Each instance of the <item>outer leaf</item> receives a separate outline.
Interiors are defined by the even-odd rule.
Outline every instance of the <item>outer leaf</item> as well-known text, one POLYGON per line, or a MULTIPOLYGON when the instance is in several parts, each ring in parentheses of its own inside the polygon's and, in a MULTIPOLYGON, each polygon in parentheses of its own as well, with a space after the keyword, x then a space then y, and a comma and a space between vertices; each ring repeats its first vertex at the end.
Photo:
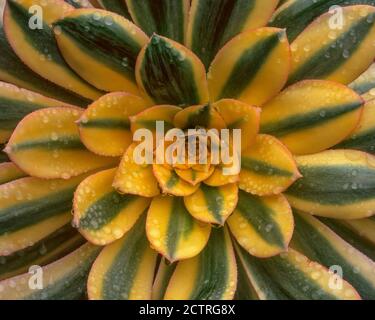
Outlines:
POLYGON ((187 45, 198 55, 205 65, 208 68, 215 55, 224 44, 240 33, 248 29, 254 29, 265 25, 276 7, 278 1, 274 0, 264 0, 260 1, 252 0, 193 0, 190 14, 187 41, 187 45))
POLYGON ((147 217, 147 222, 146 229, 148 238, 153 247, 167 259, 172 262, 185 259, 191 258, 199 254, 205 246, 209 238, 211 229, 210 225, 200 223, 192 217, 186 209, 182 198, 176 197, 165 197, 159 196, 152 201, 147 217))
POLYGON ((229 300, 233 298, 235 292, 237 280, 237 272, 235 258, 230 238, 227 230, 223 228, 218 229, 213 229, 211 235, 210 239, 205 249, 199 256, 185 261, 179 262, 174 272, 167 289, 164 299, 169 300, 182 300, 186 299, 197 300, 229 300))
POLYGON ((260 28, 262 29, 253 30, 242 33, 227 43, 219 52, 212 63, 210 69, 208 76, 210 97, 211 101, 216 101, 226 98, 233 98, 252 105, 260 106, 280 91, 285 84, 288 76, 290 65, 290 54, 288 42, 286 38, 284 30, 272 28, 260 28))
MULTIPOLYGON (((354 247, 371 259, 375 262, 375 253, 374 249, 375 241, 375 235, 374 231, 375 227, 375 221, 374 217, 368 219, 352 220, 342 220, 323 218, 318 218, 339 236, 349 243, 354 247)), ((350 248, 349 252, 353 250, 350 248)))
POLYGON ((74 201, 74 224, 79 227, 79 230, 84 237, 92 243, 98 245, 106 245, 120 238, 131 229, 141 215, 148 207, 151 202, 147 199, 132 195, 119 195, 111 185, 113 180, 116 169, 111 169, 91 175, 80 184, 75 192, 74 201))
POLYGON ((239 258, 240 258, 248 277, 251 281, 258 295, 261 300, 356 300, 361 299, 353 287, 344 280, 342 290, 334 290, 329 287, 329 282, 331 275, 324 267, 317 263, 310 261, 304 256, 293 249, 289 249, 289 252, 269 259, 260 259, 252 257, 243 249, 236 247, 239 258))
POLYGON ((122 239, 115 242, 104 249, 96 260, 90 272, 88 283, 88 294, 90 299, 95 300, 149 300, 151 297, 152 284, 157 254, 149 246, 144 230, 145 220, 145 216, 143 216, 130 232, 122 239))
POLYGON ((103 8, 109 11, 115 12, 116 13, 125 17, 126 19, 131 20, 131 18, 125 0, 98 0, 98 1, 103 8))
POLYGON ((205 70, 199 59, 191 52, 183 46, 178 43, 163 37, 154 34, 148 44, 142 50, 138 58, 136 68, 136 75, 137 83, 148 96, 157 104, 169 104, 179 106, 188 106, 208 103, 208 93, 205 70))
POLYGON ((323 15, 315 21, 303 32, 299 36, 291 45, 292 53, 292 68, 288 82, 290 84, 306 79, 322 79, 336 81, 345 84, 349 84, 365 71, 372 63, 375 57, 374 47, 375 35, 375 7, 371 6, 350 6, 342 9, 343 21, 343 25, 341 29, 337 30, 330 29, 332 16, 328 13, 323 15))
POLYGON ((362 95, 365 100, 367 101, 372 100, 375 96, 375 90, 373 90, 375 87, 375 63, 373 63, 365 72, 349 85, 349 87, 356 91, 358 94, 362 95))
POLYGON ((124 91, 134 94, 138 94, 139 90, 136 84, 134 71, 135 67, 136 59, 141 49, 147 42, 147 36, 138 28, 133 24, 119 15, 98 9, 78 9, 68 14, 63 19, 56 22, 54 30, 58 46, 67 63, 84 79, 99 89, 106 91, 124 91))
POLYGON ((375 100, 371 100, 364 105, 363 112, 360 122, 356 129, 342 142, 335 146, 335 148, 344 149, 354 149, 364 151, 375 155, 375 100))
POLYGON ((100 96, 100 92, 85 82, 74 73, 68 66, 60 54, 53 36, 51 25, 57 20, 75 8, 61 0, 55 0, 44 3, 43 0, 11 0, 7 2, 4 13, 4 29, 9 43, 17 55, 23 62, 35 72, 50 81, 56 84, 72 91, 84 97, 93 100, 100 96), (34 5, 38 5, 43 8, 43 29, 34 29, 29 28, 29 22, 33 14, 29 12, 29 8, 34 5))
POLYGON ((280 141, 273 137, 268 135, 258 135, 255 144, 251 146, 241 154, 241 168, 239 186, 243 191, 262 196, 267 195, 278 194, 282 192, 291 185, 294 181, 300 177, 296 164, 292 156, 285 146, 280 141))
MULTIPOLYGON (((288 38, 292 41, 316 18, 317 18, 324 13, 328 12, 333 6, 338 6, 342 7, 344 6, 362 4, 375 5, 375 0, 316 0, 312 1, 306 0, 290 0, 288 1, 284 1, 283 5, 275 12, 270 22, 270 26, 287 29, 288 38)), ((332 9, 333 13, 337 13, 337 11, 332 9)))
POLYGON ((0 293, 0 300, 69 300, 82 298, 85 294, 86 284, 88 273, 93 262, 99 252, 99 248, 87 243, 68 255, 55 262, 43 267, 44 289, 38 290, 31 289, 29 285, 30 274, 26 273, 22 275, 2 281, 0 284, 3 289, 0 293))
POLYGON ((293 154, 309 154, 319 152, 328 149, 341 141, 351 133, 358 124, 362 113, 363 100, 353 91, 344 86, 332 82, 316 80, 309 80, 300 82, 288 88, 264 106, 261 118, 261 132, 277 137, 284 143, 293 154))
POLYGON ((28 114, 36 110, 49 107, 69 106, 68 104, 49 98, 43 96, 39 94, 23 89, 17 87, 8 83, 0 82, 0 143, 4 143, 7 142, 18 122, 24 118, 28 114))
POLYGON ((155 300, 162 300, 164 296, 169 283, 171 277, 176 268, 177 264, 178 263, 171 264, 164 258, 161 259, 156 275, 152 291, 152 299, 155 300))
POLYGON ((85 242, 83 237, 68 223, 45 237, 31 246, 17 251, 7 256, 3 256, 0 258, 1 262, 0 267, 0 280, 6 279, 29 271, 30 266, 35 265, 43 266, 53 262, 65 256, 80 247, 85 242))
POLYGON ((285 197, 281 195, 266 197, 255 197, 240 190, 237 208, 228 220, 229 227, 234 236, 241 246, 245 248, 252 255, 263 258, 274 256, 287 250, 288 246, 293 234, 294 222, 291 209, 285 197))
POLYGON ((150 36, 154 33, 156 33, 183 44, 184 42, 188 19, 188 15, 190 4, 189 0, 125 0, 132 18, 138 26, 150 36))
POLYGON ((33 176, 44 178, 62 178, 66 179, 95 169, 108 167, 117 163, 118 159, 96 156, 87 150, 80 140, 78 129, 75 122, 79 119, 82 114, 83 110, 78 108, 57 107, 38 110, 25 117, 19 124, 15 130, 6 148, 6 151, 13 161, 25 172, 33 176))
POLYGON ((298 166, 303 178, 296 182, 287 190, 286 194, 291 205, 299 210, 320 216, 342 219, 358 219, 368 217, 374 215, 375 193, 374 179, 375 173, 375 161, 374 156, 359 151, 351 150, 333 150, 307 156, 301 156, 296 158, 298 166))
POLYGON ((5 146, 4 144, 0 144, 0 163, 6 162, 10 161, 6 153, 4 152, 3 151, 3 150, 5 146))
POLYGON ((83 113, 79 121, 79 126, 80 136, 82 141, 88 149, 97 154, 105 156, 122 156, 133 140, 133 136, 130 130, 130 121, 129 117, 134 115, 147 108, 148 104, 142 98, 126 93, 115 92, 105 95, 90 105, 88 109, 83 113))
POLYGON ((0 80, 14 84, 20 87, 25 88, 56 99, 79 106, 85 106, 89 104, 90 100, 76 94, 71 91, 56 85, 41 77, 39 74, 35 73, 25 65, 23 63, 18 56, 14 53, 5 36, 4 30, 2 25, 0 25, 0 80))
POLYGON ((29 177, 27 178, 22 178, 0 186, 0 256, 6 256, 23 249, 36 243, 69 222, 71 218, 70 214, 74 190, 83 177, 77 177, 67 181, 61 180, 43 180, 29 177))
POLYGON ((238 188, 237 184, 230 184, 219 187, 211 187, 202 183, 200 188, 193 194, 184 198, 185 206, 192 216, 201 221, 220 225, 224 225, 226 220, 233 212, 237 204, 238 198, 238 188))
POLYGON ((308 214, 298 212, 295 216, 296 220, 296 231, 293 240, 293 245, 297 248, 309 258, 320 263, 328 268, 332 266, 337 266, 341 268, 344 279, 351 283, 359 293, 363 299, 374 299, 375 295, 375 280, 373 275, 373 271, 375 267, 375 263, 359 251, 355 249, 322 223, 308 214), (306 239, 313 239, 313 241, 306 241, 306 239))
POLYGON ((76 8, 87 8, 92 7, 91 2, 90 4, 89 0, 63 0, 76 8))
POLYGON ((26 176, 26 174, 22 171, 14 164, 10 162, 3 162, 5 163, 0 163, 0 185, 3 184, 10 182, 17 179, 22 178, 26 176))

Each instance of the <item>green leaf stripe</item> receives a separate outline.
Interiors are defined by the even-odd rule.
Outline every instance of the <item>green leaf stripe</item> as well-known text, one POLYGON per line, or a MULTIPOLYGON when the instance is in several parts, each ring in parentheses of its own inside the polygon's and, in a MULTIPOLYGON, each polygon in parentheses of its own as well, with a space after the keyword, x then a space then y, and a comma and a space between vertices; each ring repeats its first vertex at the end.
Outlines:
POLYGON ((2 235, 22 229, 26 227, 34 225, 51 217, 63 214, 70 211, 72 207, 72 203, 75 187, 71 188, 66 188, 54 193, 51 193, 42 198, 34 200, 18 201, 14 204, 8 207, 4 207, 0 209, 0 235, 2 235))
POLYGON ((271 123, 261 126, 261 132, 265 134, 269 134, 278 137, 282 137, 289 134, 303 130, 307 128, 316 127, 326 123, 327 122, 332 121, 346 114, 358 109, 362 106, 362 102, 356 102, 343 105, 339 105, 334 107, 328 108, 321 108, 305 114, 293 115, 289 117, 276 122, 271 123))
POLYGON ((181 43, 184 43, 185 29, 185 10, 184 6, 185 0, 144 0, 140 1, 136 0, 127 0, 128 7, 134 21, 140 26, 143 31, 150 36, 154 33, 159 34, 181 43))
POLYGON ((223 46, 228 41, 243 30, 245 24, 256 4, 256 0, 207 0, 203 1, 198 1, 198 6, 196 10, 196 15, 193 20, 191 49, 200 57, 207 69, 217 53, 223 46))
POLYGON ((147 94, 158 104, 170 104, 178 106, 185 106, 198 105, 200 101, 198 90, 195 83, 194 72, 193 67, 190 60, 183 57, 176 48, 170 45, 170 43, 157 35, 153 35, 150 43, 147 47, 140 71, 140 75, 147 94))
POLYGON ((176 250, 178 247, 178 243, 180 238, 186 238, 192 231, 194 222, 192 217, 189 213, 185 207, 182 197, 173 197, 172 211, 170 216, 171 218, 168 224, 167 235, 167 243, 168 255, 172 260, 175 256, 176 250))
POLYGON ((220 228, 218 229, 212 229, 210 238, 205 248, 199 256, 199 268, 197 272, 197 279, 196 277, 194 288, 189 299, 192 300, 219 300, 225 293, 230 272, 228 261, 229 258, 226 244, 224 228, 220 228))
POLYGON ((98 200, 90 205, 90 206, 85 212, 83 218, 80 219, 79 223, 79 227, 83 229, 90 230, 99 230, 116 218, 120 212, 138 198, 138 196, 130 195, 131 194, 122 195, 114 191, 103 196, 98 200))
POLYGON ((286 192, 286 194, 302 199, 311 201, 322 204, 333 205, 346 205, 358 203, 364 201, 373 199, 375 195, 375 169, 363 166, 343 165, 331 165, 327 166, 298 166, 303 178, 295 182, 286 192))
POLYGON ((0 279, 8 278, 28 271, 29 267, 32 265, 38 265, 42 266, 55 261, 61 258, 76 249, 84 243, 84 238, 69 224, 67 224, 31 246, 15 252, 8 256, 0 257, 0 279))
POLYGON ((249 224, 253 226, 254 229, 262 239, 268 243, 274 245, 284 248, 284 238, 282 233, 277 222, 272 218, 275 214, 273 210, 269 207, 265 206, 260 197, 254 196, 241 190, 240 189, 238 204, 236 209, 249 224), (272 232, 269 232, 269 226, 272 226, 272 232))
POLYGON ((281 33, 285 32, 280 30, 280 34, 273 34, 259 41, 249 48, 245 50, 234 66, 220 94, 219 99, 239 97, 242 93, 256 77, 258 73, 262 68, 262 67, 268 60, 268 58, 279 43, 279 38, 281 33))

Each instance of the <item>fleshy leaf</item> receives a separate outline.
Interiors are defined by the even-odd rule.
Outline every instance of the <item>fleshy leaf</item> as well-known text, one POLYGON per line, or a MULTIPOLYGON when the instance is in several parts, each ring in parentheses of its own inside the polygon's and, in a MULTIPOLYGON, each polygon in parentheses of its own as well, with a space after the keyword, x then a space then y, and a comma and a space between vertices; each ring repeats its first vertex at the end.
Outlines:
POLYGON ((183 46, 176 42, 158 35, 154 34, 151 38, 149 43, 143 48, 137 60, 136 71, 136 78, 139 86, 147 96, 157 104, 169 104, 179 106, 188 106, 208 103, 208 92, 205 69, 199 59, 193 53, 183 46))
POLYGON ((178 263, 167 288, 164 299, 169 300, 183 300, 187 299, 194 300, 229 300, 233 299, 235 292, 237 280, 237 271, 234 253, 228 231, 224 228, 213 229, 208 243, 204 250, 196 257, 178 263))
POLYGON ((246 30, 263 27, 267 22, 276 7, 278 1, 274 0, 264 0, 260 1, 252 0, 193 0, 190 13, 187 40, 187 45, 198 55, 205 65, 207 69, 216 54, 231 38, 246 30))
POLYGON ((250 255, 243 249, 236 246, 238 256, 245 270, 255 289, 257 294, 261 300, 361 300, 360 296, 352 286, 344 280, 342 290, 335 290, 329 286, 332 274, 320 264, 311 261, 303 255, 296 251, 291 249, 286 253, 267 259, 259 259, 250 255))
POLYGON ((147 236, 153 248, 163 255, 167 259, 172 262, 185 259, 191 258, 199 254, 205 246, 209 238, 211 229, 210 225, 201 223, 193 218, 186 209, 182 198, 178 197, 160 196, 153 199, 147 215, 147 225, 146 223, 147 236))
POLYGON ((54 24, 54 31, 57 43, 64 58, 73 70, 74 70, 84 79, 99 89, 106 91, 124 91, 134 94, 138 94, 139 92, 135 79, 135 66, 137 57, 141 49, 147 42, 148 38, 140 29, 130 22, 119 15, 98 9, 80 9, 72 12, 65 16, 54 24))
POLYGON ((358 126, 344 141, 335 146, 336 149, 352 149, 359 150, 370 153, 375 155, 375 99, 367 102, 364 106, 362 116, 358 126))
POLYGON ((5 8, 4 15, 4 28, 7 39, 12 48, 19 58, 32 70, 48 80, 58 85, 74 92, 86 98, 93 100, 99 97, 101 92, 84 81, 73 71, 69 67, 63 58, 60 53, 53 35, 52 24, 63 16, 75 9, 64 1, 58 0, 49 1, 46 3, 42 0, 8 0, 5 8), (36 5, 43 9, 43 22, 42 29, 37 28, 36 22, 32 19, 34 11, 29 11, 29 7, 36 5), (29 21, 33 28, 29 28, 29 21))
POLYGON ((116 192, 112 185, 116 169, 111 169, 94 174, 88 177, 80 184, 75 192, 74 199, 74 223, 84 237, 92 243, 98 245, 106 245, 119 239, 127 232, 131 229, 141 215, 148 207, 150 203, 149 199, 131 195, 122 195, 116 192))
POLYGON ((99 4, 105 9, 109 11, 114 12, 124 17, 129 20, 131 20, 131 18, 125 0, 98 0, 99 4))
POLYGON ((149 300, 151 297, 152 284, 157 254, 149 246, 145 233, 145 216, 143 216, 125 237, 105 247, 96 260, 90 272, 88 283, 88 295, 90 300, 149 300))
POLYGON ((13 161, 24 171, 30 175, 42 178, 62 178, 66 179, 96 169, 108 167, 117 163, 119 159, 98 156, 88 151, 80 140, 78 129, 75 122, 79 119, 82 114, 83 110, 78 108, 59 107, 36 110, 24 118, 19 124, 15 130, 5 150, 13 161))
POLYGON ((201 105, 188 107, 177 113, 174 119, 174 124, 177 128, 186 129, 193 129, 197 127, 202 127, 208 129, 216 129, 220 130, 226 128, 226 124, 221 116, 213 107, 213 105, 207 104, 205 105, 201 105))
POLYGON ((359 94, 367 101, 373 100, 375 97, 375 63, 373 63, 369 68, 354 81, 348 86, 359 94))
POLYGON ((373 5, 375 4, 374 0, 316 0, 312 1, 300 0, 295 0, 291 1, 284 1, 283 5, 274 13, 269 25, 275 27, 282 28, 286 28, 288 37, 292 42, 300 33, 304 31, 307 26, 317 18, 330 10, 334 20, 335 19, 334 14, 337 14, 337 7, 334 6, 342 7, 352 5, 358 5, 362 4, 367 5, 373 5))
POLYGON ((0 163, 0 185, 22 178, 26 176, 26 174, 22 171, 14 164, 10 162, 3 162, 5 163, 0 163))
POLYGON ((173 274, 177 265, 177 263, 171 264, 164 258, 161 259, 161 260, 156 274, 152 291, 152 299, 155 300, 162 300, 164 296, 171 277, 173 274))
POLYGON ((79 106, 86 106, 92 101, 76 94, 69 90, 59 86, 45 79, 38 74, 33 72, 30 68, 27 67, 13 51, 6 38, 2 24, 0 22, 0 80, 9 83, 11 83, 19 87, 25 88, 41 94, 50 97, 72 104, 79 106))
POLYGON ((360 96, 350 89, 342 85, 328 81, 314 80, 306 80, 298 83, 288 88, 269 102, 262 108, 261 123, 261 132, 276 137, 287 146, 288 149, 294 154, 310 154, 319 152, 328 149, 341 141, 346 137, 354 130, 358 123, 362 114, 362 109, 363 101, 360 96))
POLYGON ((238 188, 237 184, 230 184, 219 187, 211 187, 202 183, 200 188, 193 194, 184 198, 185 206, 192 216, 201 221, 214 224, 223 225, 228 217, 232 214, 237 204, 238 198, 238 188))
POLYGON ((231 231, 234 236, 240 245, 246 249, 249 253, 257 257, 264 258, 274 256, 286 251, 293 234, 294 227, 294 223, 292 211, 285 197, 282 195, 263 197, 257 197, 240 190, 238 203, 237 207, 233 214, 229 217, 228 222, 231 231))
POLYGON ((336 30, 331 28, 331 24, 332 15, 329 13, 324 14, 316 20, 298 36, 291 45, 292 55, 292 66, 288 84, 292 84, 305 79, 320 79, 336 81, 345 84, 349 84, 365 71, 373 62, 375 57, 374 45, 375 37, 375 7, 371 6, 350 6, 342 8, 342 28, 336 30))
MULTIPOLYGON (((375 296, 375 280, 373 276, 373 271, 375 267, 375 263, 359 251, 354 248, 348 243, 338 236, 331 230, 315 218, 308 214, 299 212, 295 215, 296 227, 292 246, 304 254, 310 259, 315 261, 329 268, 336 267, 336 272, 338 272, 337 267, 341 268, 340 272, 343 278, 356 288, 363 299, 369 300, 373 300, 375 296), (306 239, 313 239, 313 241, 306 241, 306 239)), ((336 286, 340 285, 337 281, 336 286)))
MULTIPOLYGON (((355 248, 364 254, 368 257, 373 261, 375 261, 375 251, 373 250, 375 243, 375 219, 374 217, 366 219, 352 220, 341 220, 319 217, 320 222, 321 221, 337 234, 355 248)), ((351 249, 348 251, 352 251, 351 249)))
POLYGON ((272 28, 261 28, 242 33, 231 40, 219 51, 212 63, 208 75, 208 81, 210 96, 212 102, 227 98, 236 99, 254 106, 260 106, 280 91, 286 83, 290 67, 290 51, 288 42, 284 30, 272 28))
POLYGON ((233 99, 224 99, 217 102, 212 105, 219 113, 225 122, 226 123, 226 127, 232 130, 235 129, 241 129, 241 146, 243 150, 252 145, 254 142, 259 131, 259 127, 260 117, 261 110, 260 109, 233 99))
POLYGON ((2 262, 0 265, 0 280, 10 278, 28 272, 31 265, 45 266, 63 257, 82 246, 85 242, 84 238, 72 227, 70 222, 47 235, 32 245, 26 248, 18 250, 7 256, 3 256, 0 258, 2 262))
POLYGON ((180 197, 192 195, 201 185, 199 184, 192 185, 184 180, 172 169, 168 168, 164 165, 154 164, 153 167, 153 171, 154 175, 158 182, 163 193, 180 197))
POLYGON ((36 243, 69 222, 71 218, 70 214, 72 207, 73 194, 76 187, 84 177, 78 177, 68 180, 45 180, 34 178, 26 177, 1 185, 0 186, 0 256, 6 256, 23 249, 36 243))
POLYGON ((124 194, 128 194, 139 195, 145 197, 154 197, 160 194, 160 191, 157 180, 154 176, 153 169, 152 165, 142 165, 135 162, 134 157, 134 151, 137 145, 132 144, 127 150, 123 157, 119 166, 113 182, 113 187, 119 192, 124 194))
POLYGON ((43 289, 38 290, 32 289, 29 284, 30 277, 30 273, 26 273, 19 276, 1 281, 0 285, 3 289, 0 293, 0 300, 68 300, 81 299, 85 297, 87 277, 93 262, 99 253, 99 248, 87 243, 71 253, 57 261, 47 265, 42 268, 43 274, 43 289))
POLYGON ((89 150, 97 154, 105 156, 122 156, 133 141, 133 136, 130 130, 130 117, 140 112, 148 107, 148 103, 141 98, 127 93, 117 92, 105 95, 100 98, 89 106, 82 115, 78 123, 81 140, 89 150))
POLYGON ((331 150, 312 155, 296 157, 298 167, 303 177, 292 185, 286 192, 289 201, 293 207, 302 211, 310 213, 314 215, 339 219, 358 219, 372 216, 375 212, 374 208, 375 202, 375 157, 369 154, 353 150, 331 150))
POLYGON ((160 105, 158 106, 154 106, 145 110, 134 116, 130 118, 131 122, 131 130, 134 134, 134 132, 139 129, 149 129, 154 133, 156 129, 156 122, 159 121, 163 122, 165 132, 169 130, 174 128, 173 121, 175 115, 182 109, 175 106, 167 105, 160 105))
POLYGON ((68 104, 49 98, 43 96, 39 94, 23 89, 17 87, 8 83, 0 82, 0 143, 7 142, 17 124, 28 114, 36 110, 49 107, 69 106, 68 104))
POLYGON ((251 146, 241 154, 241 168, 239 186, 242 190, 253 194, 262 196, 266 195, 279 194, 289 187, 294 181, 300 177, 295 161, 293 157, 288 150, 280 141, 273 137, 268 135, 258 135, 255 144, 251 146))
POLYGON ((133 21, 150 36, 154 33, 156 33, 183 44, 185 40, 186 29, 190 4, 190 0, 126 0, 126 3, 133 21))

